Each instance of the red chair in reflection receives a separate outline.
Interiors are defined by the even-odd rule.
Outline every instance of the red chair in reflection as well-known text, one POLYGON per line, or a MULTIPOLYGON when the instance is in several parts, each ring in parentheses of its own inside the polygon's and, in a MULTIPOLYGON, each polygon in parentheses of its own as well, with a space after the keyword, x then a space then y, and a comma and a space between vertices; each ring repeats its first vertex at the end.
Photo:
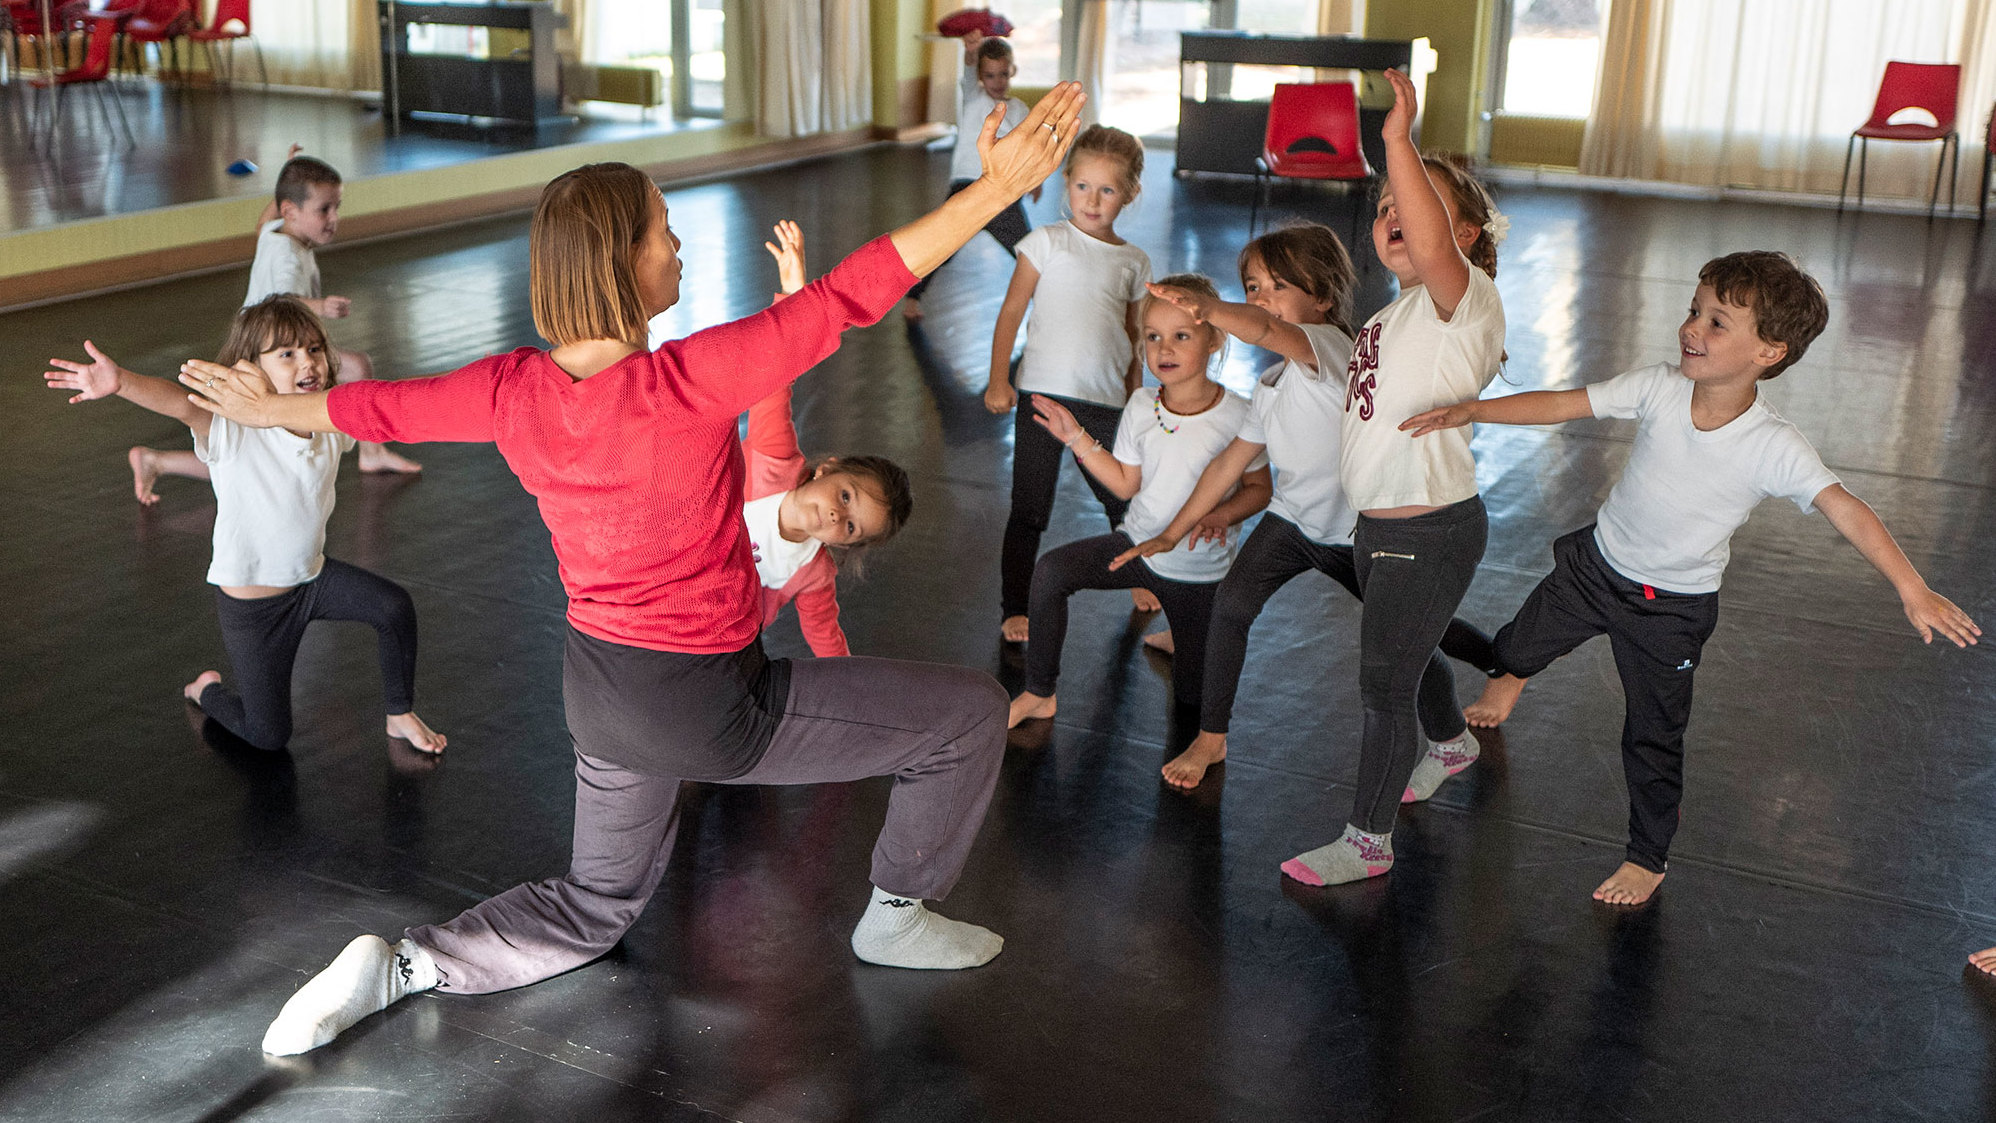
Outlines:
POLYGON ((262 84, 268 89, 268 74, 261 48, 251 29, 251 0, 217 0, 213 18, 208 27, 194 30, 187 36, 191 43, 203 46, 208 52, 211 70, 220 80, 233 85, 234 47, 237 41, 247 39, 255 50, 262 84), (218 53, 218 44, 228 44, 226 57, 218 53))
POLYGON ((1950 206, 1954 206, 1959 172, 1959 137, 1955 128, 1961 67, 1956 64, 1927 64, 1891 61, 1887 65, 1870 118, 1850 135, 1837 210, 1842 211, 1849 180, 1852 148, 1858 145, 1859 160, 1857 206, 1861 209, 1864 194, 1865 164, 1869 139, 1942 142, 1930 199, 1929 220, 1933 218, 1938 197, 1938 189, 1951 146, 1954 154, 1954 177, 1950 182, 1950 206), (1935 119, 1932 125, 1911 122, 1892 124, 1889 119, 1907 109, 1923 110, 1935 119))
POLYGON ((60 118, 60 103, 56 96, 62 88, 88 84, 96 93, 100 110, 109 126, 113 106, 129 147, 136 143, 122 104, 114 90, 107 94, 117 27, 117 19, 98 16, 81 21, 88 37, 84 60, 81 66, 62 71, 49 78, 37 78, 31 84, 49 103, 51 141, 60 118))
POLYGON ((4 9, 0 9, 0 34, 5 36, 4 55, 0 55, 0 75, 8 74, 19 60, 18 46, 21 40, 32 41, 36 51, 36 67, 48 70, 52 59, 61 60, 59 41, 88 14, 88 0, 66 0, 51 4, 52 27, 44 27, 40 0, 5 0, 4 9))
MULTIPOLYGON (((1276 85, 1270 102, 1263 154, 1256 161, 1256 193, 1250 216, 1250 237, 1254 231, 1259 210, 1265 202, 1270 177, 1369 183, 1375 174, 1361 148, 1356 90, 1350 81, 1329 83, 1276 85)), ((1357 238, 1360 203, 1353 204, 1353 239, 1357 238)))
POLYGON ((117 11, 125 17, 120 32, 124 44, 138 44, 142 63, 145 45, 152 44, 163 65, 171 58, 170 70, 181 71, 178 43, 194 30, 196 25, 193 0, 111 0, 104 8, 117 11))

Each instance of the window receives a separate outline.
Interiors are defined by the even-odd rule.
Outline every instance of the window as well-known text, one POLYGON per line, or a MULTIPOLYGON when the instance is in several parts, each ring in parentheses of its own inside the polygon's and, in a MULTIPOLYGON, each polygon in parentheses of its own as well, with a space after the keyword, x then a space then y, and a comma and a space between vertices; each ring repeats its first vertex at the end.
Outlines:
POLYGON ((1510 115, 1584 119, 1590 111, 1599 63, 1603 0, 1509 0, 1505 48, 1498 77, 1498 109, 1510 115))
POLYGON ((722 116, 726 73, 724 0, 596 0, 588 17, 589 40, 583 52, 588 63, 656 69, 664 78, 674 116, 722 116))

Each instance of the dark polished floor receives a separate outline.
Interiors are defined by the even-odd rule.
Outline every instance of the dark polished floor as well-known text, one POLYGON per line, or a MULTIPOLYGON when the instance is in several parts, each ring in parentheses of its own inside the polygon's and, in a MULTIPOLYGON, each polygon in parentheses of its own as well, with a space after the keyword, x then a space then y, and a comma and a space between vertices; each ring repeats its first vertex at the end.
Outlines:
MULTIPOLYGON (((886 783, 766 790, 698 788, 667 886, 606 960, 524 991, 477 998, 418 996, 306 1057, 278 1063, 256 1047, 279 1004, 358 931, 392 933, 565 865, 572 789, 558 686, 562 598, 535 509, 490 446, 423 446, 421 479, 344 477, 329 550, 408 585, 422 613, 421 712, 452 739, 440 768, 398 752, 381 733, 371 635, 330 627, 309 638, 295 683, 300 729, 286 755, 246 755, 205 745, 176 691, 221 656, 205 569, 214 503, 204 484, 167 480, 157 510, 133 504, 122 453, 136 441, 186 448, 187 433, 121 402, 69 407, 40 384, 41 361, 90 337, 130 366, 158 371, 217 346, 244 279, 236 272, 0 317, 0 620, 0 1119, 895 1119, 1966 1120, 1996 1113, 1996 984, 1963 974, 1966 953, 1996 943, 1996 648, 1921 647, 1886 585, 1824 521, 1771 502, 1740 532, 1698 689, 1684 818, 1669 881, 1649 908, 1617 913, 1587 899, 1621 855, 1620 697, 1605 644, 1593 643, 1541 676, 1479 765, 1400 820, 1397 868, 1378 882, 1320 892, 1285 882, 1276 865, 1339 829, 1357 757, 1355 605, 1314 575, 1279 593, 1253 637, 1230 762, 1190 797, 1163 788, 1156 771, 1182 737, 1122 593, 1078 598, 1057 724, 1013 746, 977 851, 947 910, 1009 937, 998 961, 963 975, 902 972, 857 964, 843 942, 861 907, 886 783)), ((1852 489, 1875 505, 1933 584, 1990 626, 1996 604, 1996 236, 1963 223, 1543 191, 1503 192, 1514 232, 1502 258, 1513 384, 1568 387, 1668 356, 1700 263, 1720 251, 1767 246, 1795 251, 1831 293, 1829 334, 1768 392, 1852 489)), ((856 651, 970 664, 1017 676, 996 645, 996 551, 1006 503, 1008 427, 976 401, 1008 262, 986 239, 938 278, 920 332, 893 321, 859 332, 799 389, 805 447, 893 455, 917 483, 916 517, 842 599, 856 651)), ((689 266, 676 331, 758 308, 774 281, 761 241, 773 219, 800 219, 818 268, 935 197, 941 156, 884 149, 670 193, 689 266)), ((534 340, 525 302, 525 222, 506 220, 322 255, 328 289, 355 297, 334 338, 395 374, 434 371, 534 340)), ((1626 426, 1588 423, 1478 435, 1491 545, 1463 612, 1499 626, 1550 563, 1549 542, 1590 517, 1627 453, 1626 426)), ((1227 289, 1244 230, 1246 184, 1173 181, 1162 153, 1123 229, 1163 270, 1205 270, 1227 289)), ((1048 544, 1099 531, 1100 515, 1070 475, 1048 544)), ((767 640, 781 654, 806 651, 788 619, 767 640)), ((1242 386, 1259 359, 1236 347, 1228 376, 1242 386)), ((1364 303, 1387 297, 1375 266, 1364 303)))
POLYGON ((249 83, 231 92, 188 88, 126 78, 108 86, 124 109, 134 135, 134 144, 105 115, 92 91, 80 87, 64 92, 61 125, 51 148, 31 125, 31 93, 24 79, 0 86, 0 234, 88 218, 141 212, 183 203, 270 193, 289 144, 298 143, 351 178, 461 164, 497 154, 717 125, 710 121, 685 124, 589 118, 538 129, 508 125, 481 128, 450 118, 413 121, 391 137, 376 106, 344 98, 261 92, 249 83), (240 159, 260 165, 259 174, 233 176, 226 169, 240 159))

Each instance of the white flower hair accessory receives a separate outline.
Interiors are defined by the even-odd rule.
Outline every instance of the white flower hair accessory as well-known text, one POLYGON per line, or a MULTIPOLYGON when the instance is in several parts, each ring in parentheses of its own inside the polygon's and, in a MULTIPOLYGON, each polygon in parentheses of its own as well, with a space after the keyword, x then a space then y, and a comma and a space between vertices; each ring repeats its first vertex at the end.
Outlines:
POLYGON ((1501 246, 1507 237, 1511 226, 1509 218, 1500 211, 1493 205, 1490 211, 1490 218, 1483 225, 1482 229, 1490 235, 1492 239, 1493 246, 1501 246))

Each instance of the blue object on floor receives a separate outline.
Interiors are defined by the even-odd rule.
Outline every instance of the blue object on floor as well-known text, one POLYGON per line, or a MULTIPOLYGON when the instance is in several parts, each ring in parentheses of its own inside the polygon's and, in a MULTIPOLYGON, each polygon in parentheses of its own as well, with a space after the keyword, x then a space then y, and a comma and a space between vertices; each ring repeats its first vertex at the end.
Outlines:
POLYGON ((254 174, 259 170, 258 165, 248 159, 239 159, 227 165, 226 171, 233 176, 246 176, 254 174))

